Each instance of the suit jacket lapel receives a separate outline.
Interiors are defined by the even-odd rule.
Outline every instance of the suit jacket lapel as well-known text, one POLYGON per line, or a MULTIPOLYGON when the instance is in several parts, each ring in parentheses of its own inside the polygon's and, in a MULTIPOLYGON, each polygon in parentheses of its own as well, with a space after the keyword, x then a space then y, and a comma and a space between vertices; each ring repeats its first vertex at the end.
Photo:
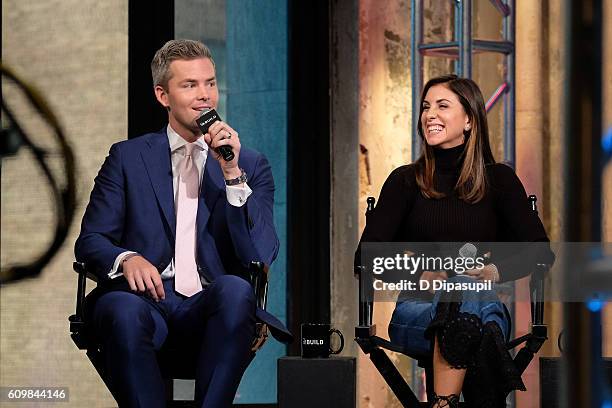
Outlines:
POLYGON ((219 163, 213 158, 209 152, 205 165, 200 192, 198 207, 197 222, 197 228, 199 237, 204 232, 214 206, 221 193, 225 190, 224 178, 219 163))
POLYGON ((159 137, 150 138, 147 142, 151 149, 142 151, 141 154, 158 202, 161 209, 170 227, 174 239, 176 226, 176 222, 173 193, 172 166, 171 168, 170 149, 167 135, 165 131, 158 133, 159 137))

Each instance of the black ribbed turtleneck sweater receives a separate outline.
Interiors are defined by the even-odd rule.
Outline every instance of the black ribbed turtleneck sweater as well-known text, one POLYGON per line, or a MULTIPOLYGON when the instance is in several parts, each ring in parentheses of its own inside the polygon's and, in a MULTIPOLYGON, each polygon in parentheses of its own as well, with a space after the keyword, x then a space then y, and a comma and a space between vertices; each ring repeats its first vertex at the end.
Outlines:
MULTIPOLYGON (((421 193, 415 178, 415 168, 413 164, 400 167, 393 171, 383 185, 376 207, 368 216, 366 226, 360 242, 495 242, 499 241, 518 242, 549 241, 539 217, 531 210, 525 190, 512 168, 500 163, 486 165, 487 191, 484 198, 478 202, 471 204, 460 199, 454 189, 462 165, 464 145, 448 149, 434 149, 435 165, 434 181, 437 191, 445 193, 445 197, 440 199, 425 198, 421 193)), ((528 268, 515 268, 510 258, 505 264, 497 264, 502 281, 514 280, 529 273, 528 268)))

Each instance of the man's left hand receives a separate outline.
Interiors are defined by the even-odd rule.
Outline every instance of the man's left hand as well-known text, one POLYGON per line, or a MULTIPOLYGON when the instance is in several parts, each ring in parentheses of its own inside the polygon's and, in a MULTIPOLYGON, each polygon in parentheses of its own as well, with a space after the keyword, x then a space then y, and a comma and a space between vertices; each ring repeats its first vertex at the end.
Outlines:
POLYGON ((226 123, 222 121, 218 121, 212 124, 207 132, 204 136, 204 140, 212 149, 213 157, 219 162, 226 179, 232 179, 240 176, 241 172, 238 166, 238 160, 241 146, 238 133, 226 123), (217 152, 217 148, 224 145, 229 146, 233 149, 234 157, 231 161, 225 161, 221 155, 217 152))

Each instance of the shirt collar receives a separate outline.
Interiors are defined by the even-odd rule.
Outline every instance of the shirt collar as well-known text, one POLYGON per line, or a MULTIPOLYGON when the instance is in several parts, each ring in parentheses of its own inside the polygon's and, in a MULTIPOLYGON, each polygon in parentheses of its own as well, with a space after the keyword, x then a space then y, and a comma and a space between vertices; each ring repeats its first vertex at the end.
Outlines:
MULTIPOLYGON (((189 143, 182 137, 168 124, 167 127, 167 134, 171 153, 173 153, 180 148, 189 143)), ((203 150, 208 152, 208 145, 204 141, 203 136, 200 136, 194 143, 199 146, 203 150)))

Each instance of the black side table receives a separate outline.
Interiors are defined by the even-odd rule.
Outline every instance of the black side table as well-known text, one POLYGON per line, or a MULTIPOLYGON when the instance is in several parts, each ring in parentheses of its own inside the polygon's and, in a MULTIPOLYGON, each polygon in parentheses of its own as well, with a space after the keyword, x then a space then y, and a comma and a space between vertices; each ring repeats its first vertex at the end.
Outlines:
POLYGON ((277 387, 279 408, 356 408, 356 357, 338 357, 305 359, 300 357, 283 357, 278 360, 278 382, 277 387))

